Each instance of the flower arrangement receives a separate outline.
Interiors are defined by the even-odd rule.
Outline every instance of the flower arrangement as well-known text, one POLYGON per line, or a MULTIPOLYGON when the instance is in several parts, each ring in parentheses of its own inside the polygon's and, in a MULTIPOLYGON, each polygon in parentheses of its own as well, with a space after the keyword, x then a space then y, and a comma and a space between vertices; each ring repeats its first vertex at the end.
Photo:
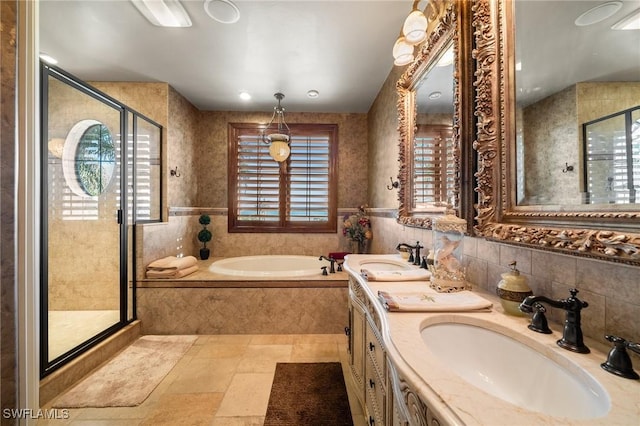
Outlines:
POLYGON ((362 206, 358 207, 358 212, 352 215, 345 215, 343 225, 343 235, 351 240, 356 241, 360 244, 362 244, 367 240, 372 239, 371 223, 369 218, 366 213, 367 206, 362 206))

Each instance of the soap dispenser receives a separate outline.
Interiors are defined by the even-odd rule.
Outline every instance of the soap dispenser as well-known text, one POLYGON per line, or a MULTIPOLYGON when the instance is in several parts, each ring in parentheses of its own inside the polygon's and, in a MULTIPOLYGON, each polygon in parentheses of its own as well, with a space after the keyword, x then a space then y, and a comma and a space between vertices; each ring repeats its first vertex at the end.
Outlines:
POLYGON ((522 316, 527 315, 518 309, 520 304, 527 296, 534 295, 527 283, 526 277, 522 276, 516 267, 516 261, 510 262, 511 271, 501 274, 502 279, 498 284, 496 291, 500 299, 501 304, 504 310, 508 314, 518 316, 522 316))

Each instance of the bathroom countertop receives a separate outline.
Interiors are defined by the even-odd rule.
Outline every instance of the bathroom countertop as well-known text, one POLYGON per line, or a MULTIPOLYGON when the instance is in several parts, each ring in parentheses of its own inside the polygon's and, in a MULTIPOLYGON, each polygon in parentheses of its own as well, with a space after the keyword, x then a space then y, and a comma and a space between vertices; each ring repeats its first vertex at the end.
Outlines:
MULTIPOLYGON (((388 312, 377 299, 377 291, 432 291, 427 281, 399 282, 383 282, 367 281, 360 273, 360 261, 369 261, 375 257, 400 260, 399 255, 349 255, 345 263, 345 271, 350 272, 359 282, 381 319, 381 331, 388 355, 397 371, 425 401, 442 425, 521 425, 548 424, 579 425, 637 425, 640 418, 640 381, 622 378, 606 372, 599 365, 606 360, 610 345, 585 338, 585 343, 592 351, 588 354, 579 354, 561 348, 555 343, 562 335, 562 328, 558 324, 550 323, 553 334, 541 334, 528 330, 529 317, 518 317, 505 314, 497 296, 483 292, 473 291, 494 303, 490 312, 460 313, 388 312), (427 326, 439 322, 462 322, 481 325, 526 343, 527 338, 535 340, 537 350, 560 364, 570 368, 581 367, 600 383, 608 392, 612 407, 606 416, 592 419, 572 419, 557 417, 525 409, 493 396, 473 386, 441 364, 422 342, 421 330, 427 326)), ((527 366, 523 365, 522 370, 525 375, 527 366)))

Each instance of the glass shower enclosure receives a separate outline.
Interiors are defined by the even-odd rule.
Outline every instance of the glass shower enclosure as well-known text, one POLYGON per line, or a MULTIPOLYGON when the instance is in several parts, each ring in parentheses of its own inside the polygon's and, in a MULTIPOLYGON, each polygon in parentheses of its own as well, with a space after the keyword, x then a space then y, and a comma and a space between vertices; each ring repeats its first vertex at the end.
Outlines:
POLYGON ((59 69, 43 64, 41 68, 43 149, 42 192, 43 220, 42 232, 43 244, 41 280, 41 377, 45 376, 120 329, 135 319, 135 257, 134 253, 135 223, 160 221, 161 144, 162 127, 115 100, 59 69))

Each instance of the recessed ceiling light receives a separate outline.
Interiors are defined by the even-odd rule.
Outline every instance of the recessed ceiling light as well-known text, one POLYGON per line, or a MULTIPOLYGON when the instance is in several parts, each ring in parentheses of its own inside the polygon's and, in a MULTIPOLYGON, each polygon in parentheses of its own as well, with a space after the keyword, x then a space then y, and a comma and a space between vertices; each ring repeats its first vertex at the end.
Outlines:
POLYGON ((134 5, 147 20, 156 26, 167 27, 191 27, 192 23, 189 16, 179 0, 130 0, 134 5))
POLYGON ((442 93, 438 91, 437 91, 430 93, 428 96, 428 98, 433 100, 438 99, 442 96, 442 93))
POLYGON ((204 4, 204 9, 208 16, 220 23, 227 24, 232 24, 237 22, 240 18, 240 12, 237 6, 229 0, 206 0, 204 4))
POLYGON ((307 92, 307 96, 310 98, 318 98, 319 96, 319 92, 316 90, 310 90, 307 92))
POLYGON ((240 99, 247 101, 251 99, 251 95, 247 92, 245 91, 241 91, 239 95, 240 99))
POLYGON ((640 29, 640 7, 622 19, 611 27, 612 29, 617 30, 636 30, 640 29))
POLYGON ((601 4, 588 10, 579 16, 575 21, 575 25, 580 26, 586 26, 595 24, 604 20, 614 15, 622 6, 622 1, 612 1, 605 3, 601 4))
POLYGON ((39 58, 43 61, 52 65, 54 65, 58 63, 58 60, 45 53, 40 53, 39 58))

